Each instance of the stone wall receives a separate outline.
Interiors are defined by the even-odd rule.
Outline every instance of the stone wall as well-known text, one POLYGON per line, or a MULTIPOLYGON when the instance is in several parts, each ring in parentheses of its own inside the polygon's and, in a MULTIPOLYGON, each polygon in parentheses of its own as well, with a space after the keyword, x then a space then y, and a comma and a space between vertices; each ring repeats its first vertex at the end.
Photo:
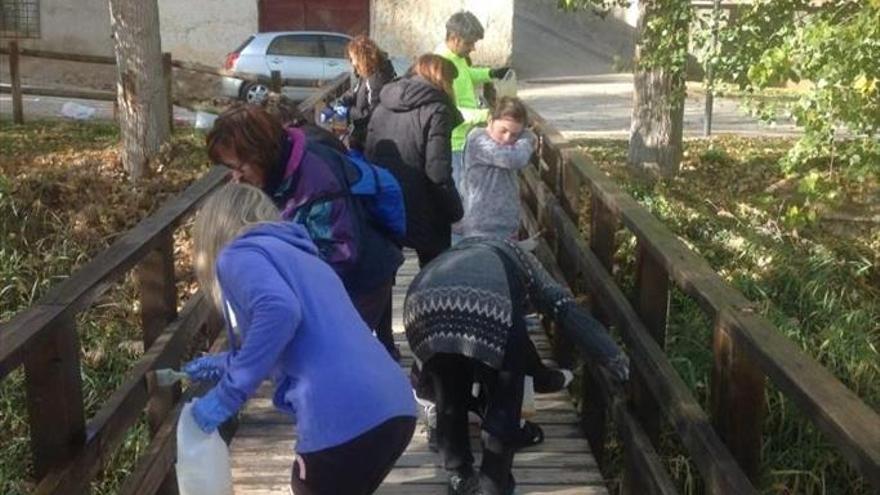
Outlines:
POLYGON ((439 1, 435 0, 418 2, 410 0, 372 0, 371 9, 371 36, 379 45, 393 56, 408 58, 414 58, 423 53, 432 52, 445 38, 445 24, 450 15, 462 9, 471 11, 479 18, 486 31, 486 37, 476 45, 476 49, 472 56, 473 62, 478 65, 506 65, 511 58, 513 39, 513 8, 514 0, 453 0, 439 1))

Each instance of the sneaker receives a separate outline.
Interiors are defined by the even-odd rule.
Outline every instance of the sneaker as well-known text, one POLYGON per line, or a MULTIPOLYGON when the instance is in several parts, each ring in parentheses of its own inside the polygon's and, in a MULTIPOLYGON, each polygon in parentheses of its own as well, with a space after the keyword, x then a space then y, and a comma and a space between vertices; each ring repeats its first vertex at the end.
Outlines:
POLYGON ((479 476, 477 474, 473 473, 469 475, 463 475, 458 473, 454 473, 449 476, 449 479, 447 489, 447 495, 483 495, 479 476))
POLYGON ((560 391, 568 387, 572 381, 574 376, 570 370, 564 369, 557 370, 548 370, 538 373, 533 377, 534 391, 537 393, 551 393, 560 391))

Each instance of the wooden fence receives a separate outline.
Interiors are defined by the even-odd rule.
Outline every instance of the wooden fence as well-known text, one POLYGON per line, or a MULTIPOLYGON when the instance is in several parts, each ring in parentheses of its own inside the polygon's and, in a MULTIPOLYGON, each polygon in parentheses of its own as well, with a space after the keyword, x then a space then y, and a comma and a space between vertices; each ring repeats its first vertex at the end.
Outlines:
MULTIPOLYGON (((179 366, 197 335, 206 333, 212 340, 218 333, 221 319, 201 291, 190 298, 178 315, 174 267, 173 235, 183 222, 210 193, 225 182, 229 170, 218 165, 150 217, 142 221, 66 280, 53 287, 35 304, 0 326, 0 381, 20 366, 24 367, 27 410, 34 469, 38 480, 34 494, 78 494, 88 492, 89 483, 106 464, 145 411, 148 419, 152 440, 119 492, 125 494, 174 493, 175 427, 182 403, 179 389, 154 386, 152 370, 179 366), (92 418, 85 419, 76 315, 86 310, 110 287, 130 272, 134 273, 139 294, 144 353, 92 418)), ((314 110, 309 106, 345 91, 348 78, 341 78, 298 107, 306 116, 314 110)))
MULTIPOLYGON (((701 474, 709 493, 740 494, 758 493, 752 484, 760 471, 766 378, 784 394, 866 480, 880 492, 880 416, 830 373, 755 311, 753 304, 729 284, 650 213, 620 189, 582 153, 578 151, 556 130, 532 111, 532 119, 542 142, 536 168, 525 171, 523 194, 527 212, 525 224, 531 233, 543 232, 545 240, 538 251, 560 279, 575 289, 591 293, 598 317, 618 330, 632 359, 633 375, 627 397, 594 368, 589 368, 584 385, 584 427, 600 466, 606 442, 606 412, 610 409, 625 450, 624 490, 632 494, 676 493, 655 452, 663 422, 670 426, 701 474), (670 294, 673 285, 696 302, 713 323, 713 342, 705 342, 714 355, 711 389, 711 411, 705 412, 664 354, 670 294), (622 227, 630 231, 637 240, 634 293, 626 295, 611 277, 615 270, 616 234, 622 227), (588 200, 591 214, 588 239, 580 233, 576 219, 588 200)), ((559 362, 572 363, 573 342, 555 339, 559 362)))
MULTIPOLYGON (((10 41, 7 48, 0 47, 0 54, 9 56, 9 85, 0 84, 0 93, 8 93, 12 94, 13 121, 18 124, 24 123, 23 95, 59 97, 108 101, 114 102, 114 113, 117 94, 113 91, 86 89, 73 89, 31 86, 23 86, 21 82, 20 58, 25 57, 105 65, 115 65, 116 61, 114 57, 68 53, 20 48, 17 41, 10 41)), ((281 93, 283 87, 319 87, 324 88, 330 85, 338 85, 342 75, 332 80, 322 81, 288 78, 282 78, 280 71, 271 71, 270 76, 230 71, 202 64, 172 59, 171 53, 163 53, 163 75, 167 89, 169 109, 173 110, 173 105, 184 106, 181 102, 174 102, 172 89, 173 69, 189 71, 221 77, 232 77, 251 83, 267 84, 271 92, 281 93)), ((169 112, 169 118, 173 119, 173 112, 169 112)), ((323 94, 320 90, 315 95, 323 94)), ((347 72, 344 77, 349 77, 347 72)))

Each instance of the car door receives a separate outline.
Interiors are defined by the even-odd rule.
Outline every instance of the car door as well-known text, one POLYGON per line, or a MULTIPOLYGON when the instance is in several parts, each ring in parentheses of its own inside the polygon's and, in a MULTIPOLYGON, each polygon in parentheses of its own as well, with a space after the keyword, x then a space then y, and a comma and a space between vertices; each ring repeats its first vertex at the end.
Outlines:
POLYGON ((279 70, 283 78, 296 80, 296 86, 315 86, 323 79, 324 65, 320 36, 312 34, 286 34, 275 37, 267 48, 267 64, 271 70, 279 70))
POLYGON ((351 66, 347 55, 346 46, 350 40, 348 37, 336 35, 326 35, 322 35, 323 48, 324 76, 325 80, 333 79, 342 73, 351 71, 351 66))

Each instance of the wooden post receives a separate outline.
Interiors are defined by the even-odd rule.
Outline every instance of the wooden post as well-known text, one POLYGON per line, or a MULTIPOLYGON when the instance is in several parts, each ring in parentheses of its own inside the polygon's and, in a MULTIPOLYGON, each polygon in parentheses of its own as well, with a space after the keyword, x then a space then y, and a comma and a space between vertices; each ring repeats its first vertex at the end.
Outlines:
POLYGON ((19 47, 17 41, 9 41, 9 59, 11 86, 11 93, 13 112, 13 122, 16 124, 24 124, 23 113, 23 100, 20 69, 20 64, 19 47))
MULTIPOLYGON (((144 348, 148 349, 165 328, 177 315, 177 293, 175 283, 172 230, 163 234, 159 246, 144 258, 137 269, 136 278, 140 295, 144 348)), ((151 436, 155 436, 168 415, 173 409, 180 395, 180 386, 162 388, 157 386, 151 373, 147 378, 147 387, 150 398, 147 405, 147 415, 151 436)), ((176 477, 173 467, 157 493, 161 495, 173 495, 177 493, 176 477)))
MULTIPOLYGON (((638 248, 636 266, 636 278, 634 298, 634 306, 645 326, 661 348, 665 348, 666 329, 669 301, 669 277, 664 267, 648 250, 644 243, 640 238, 638 248)), ((635 411, 648 439, 655 445, 659 444, 661 425, 660 406, 654 399, 637 369, 632 375, 631 393, 635 411)), ((636 494, 649 493, 650 482, 640 479, 634 464, 628 463, 624 472, 623 493, 636 494)))
POLYGON ((47 335, 34 344, 24 361, 31 444, 36 478, 41 478, 54 468, 60 467, 72 458, 85 443, 85 428, 78 335, 73 315, 65 315, 56 326, 47 329, 47 335))
MULTIPOLYGON (((582 424, 596 461, 602 467, 604 460, 604 451, 607 438, 607 411, 608 403, 601 386, 593 377, 591 373, 586 373, 583 383, 584 406, 582 416, 582 424)), ((608 271, 613 274, 613 258, 616 250, 615 235, 618 225, 618 220, 600 199, 594 188, 592 194, 590 247, 608 271)), ((595 306, 596 317, 605 324, 609 324, 607 316, 600 306, 595 306)))
POLYGON ((711 402, 713 422, 716 430, 744 472, 753 482, 757 481, 760 470, 760 457, 762 445, 762 429, 765 410, 765 377, 758 365, 746 356, 741 346, 736 342, 735 331, 723 324, 720 312, 715 322, 713 341, 714 364, 712 376, 711 402))
POLYGON ((174 110, 173 87, 173 75, 172 58, 171 53, 165 52, 163 55, 163 74, 165 86, 166 88, 169 124, 169 128, 173 133, 174 125, 174 110))

